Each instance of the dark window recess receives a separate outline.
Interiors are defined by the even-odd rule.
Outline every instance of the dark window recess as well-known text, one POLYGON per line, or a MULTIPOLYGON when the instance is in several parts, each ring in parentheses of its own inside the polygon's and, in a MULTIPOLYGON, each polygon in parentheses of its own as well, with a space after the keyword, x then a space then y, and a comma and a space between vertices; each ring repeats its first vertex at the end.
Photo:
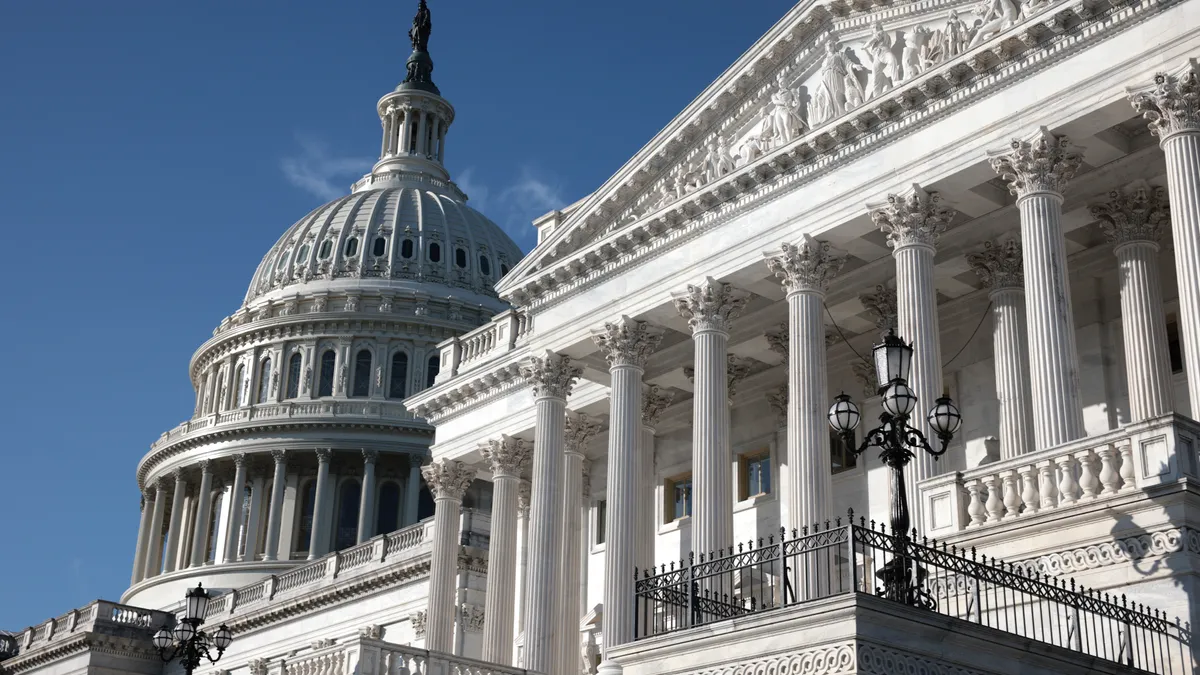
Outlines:
POLYGON ((1178 373, 1183 371, 1183 359, 1180 338, 1180 333, 1178 323, 1174 321, 1169 321, 1166 327, 1170 365, 1172 373, 1178 373))
POLYGON ((856 456, 852 449, 855 443, 853 433, 849 443, 839 434, 830 429, 830 435, 829 440, 830 444, 832 473, 836 474, 847 470, 852 469, 856 466, 856 456))
POLYGON ((322 354, 321 361, 318 397, 332 396, 333 392, 336 358, 336 353, 332 350, 327 350, 322 354))
POLYGON ((400 529, 400 488, 397 483, 388 481, 382 485, 379 494, 379 504, 377 513, 376 534, 384 534, 400 529))
POLYGON ((370 385, 372 362, 372 355, 369 349, 362 349, 357 354, 355 359, 353 388, 352 397, 365 397, 370 395, 370 385))
POLYGON ((500 273, 502 277, 507 275, 509 271, 509 268, 507 264, 501 263, 500 268, 500 273))
POLYGON ((348 258, 356 255, 358 250, 358 239, 355 237, 351 237, 353 238, 348 239, 345 247, 345 254, 348 258))
POLYGON ((324 259, 330 257, 332 247, 332 243, 329 239, 323 242, 319 250, 319 258, 324 259))
POLYGON ((299 397, 299 389, 301 372, 302 358, 301 353, 295 353, 290 357, 288 369, 288 377, 286 387, 285 399, 293 399, 299 397))
POLYGON ((338 518, 334 535, 334 542, 335 550, 341 550, 354 546, 357 542, 357 530, 361 493, 361 487, 357 480, 351 479, 344 482, 341 486, 338 509, 338 518))
POLYGON ((427 365, 426 387, 432 387, 435 383, 437 377, 440 371, 440 359, 439 355, 434 355, 429 358, 427 365))
POLYGON ((595 534, 594 541, 597 545, 606 543, 606 501, 602 500, 597 502, 596 506, 595 529, 595 534))
POLYGON ((479 268, 482 275, 487 276, 491 275, 490 263, 489 259, 485 256, 481 255, 479 259, 479 268))
POLYGON ((429 260, 435 263, 440 262, 441 254, 440 245, 436 243, 431 243, 429 246, 429 260))
POLYGON ((386 251, 387 239, 383 237, 377 237, 373 243, 373 247, 372 254, 377 257, 384 255, 386 251))
POLYGON ((467 268, 467 253, 465 249, 461 248, 455 248, 455 263, 458 268, 467 268))
POLYGON ((414 242, 410 239, 406 239, 402 241, 401 248, 401 258, 410 259, 413 257, 414 249, 414 242))
POLYGON ((395 399, 403 399, 406 395, 406 388, 408 364, 408 355, 403 352, 398 352, 392 356, 391 370, 389 384, 388 398, 395 399))

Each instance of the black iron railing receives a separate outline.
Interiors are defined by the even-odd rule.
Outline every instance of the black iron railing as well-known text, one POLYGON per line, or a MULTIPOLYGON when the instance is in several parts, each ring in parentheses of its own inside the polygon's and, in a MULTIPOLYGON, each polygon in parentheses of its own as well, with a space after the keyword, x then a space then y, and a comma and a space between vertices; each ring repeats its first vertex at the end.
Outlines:
POLYGON ((863 519, 855 521, 852 511, 847 525, 841 520, 800 532, 748 542, 710 556, 701 555, 641 573, 636 580, 635 636, 640 639, 847 593, 866 593, 1161 675, 1189 672, 1182 664, 1190 662, 1190 627, 1158 610, 1076 585, 1074 581, 1048 576, 1009 563, 912 535, 900 536, 863 519))

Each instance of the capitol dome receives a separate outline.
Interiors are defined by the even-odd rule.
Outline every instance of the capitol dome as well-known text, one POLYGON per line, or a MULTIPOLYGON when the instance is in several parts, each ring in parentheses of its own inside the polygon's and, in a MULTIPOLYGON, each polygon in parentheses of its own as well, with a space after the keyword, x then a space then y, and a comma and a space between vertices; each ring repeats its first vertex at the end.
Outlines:
MULTIPOLYGON (((414 25, 405 81, 375 104, 383 132, 379 162, 342 197, 317 208, 290 227, 261 260, 239 309, 223 319, 192 357, 188 372, 196 394, 193 417, 161 435, 137 466, 142 509, 131 585, 121 600, 141 607, 166 608, 197 581, 220 594, 337 552, 363 549, 433 514, 433 500, 420 475, 433 439, 433 428, 406 408, 402 400, 436 383, 442 366, 439 344, 467 333, 509 308, 492 288, 522 256, 518 246, 497 226, 471 207, 442 164, 454 109, 432 82, 433 64, 426 47, 432 22, 422 0, 414 25)), ((490 484, 479 483, 465 505, 488 509, 490 484)))

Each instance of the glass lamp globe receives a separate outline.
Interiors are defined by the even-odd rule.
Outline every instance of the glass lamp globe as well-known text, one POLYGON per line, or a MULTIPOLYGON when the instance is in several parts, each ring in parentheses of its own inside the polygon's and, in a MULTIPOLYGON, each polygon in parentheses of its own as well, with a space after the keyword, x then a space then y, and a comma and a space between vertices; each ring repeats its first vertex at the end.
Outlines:
POLYGON ((177 642, 185 642, 195 636, 196 632, 195 626, 189 621, 185 620, 181 620, 174 628, 173 635, 177 642))
POLYGON ((172 644, 172 636, 165 626, 158 629, 153 636, 152 641, 156 648, 160 650, 165 650, 172 644))
POLYGON ((893 328, 881 343, 877 344, 873 349, 873 354, 878 382, 881 387, 897 380, 907 380, 910 371, 913 348, 896 335, 893 328))
POLYGON ((202 588, 202 584, 198 583, 196 587, 187 591, 185 598, 185 607, 184 618, 187 619, 203 621, 206 617, 207 609, 210 597, 207 591, 202 588))
POLYGON ((834 431, 841 434, 846 434, 851 432, 858 426, 861 415, 859 409, 846 393, 841 393, 836 398, 828 413, 829 424, 834 431))
POLYGON ((223 651, 229 646, 232 641, 232 632, 226 625, 222 624, 214 634, 213 641, 218 651, 223 651))
POLYGON ((917 399, 915 392, 902 380, 898 380, 889 385, 883 393, 881 403, 885 411, 894 417, 905 416, 912 412, 916 405, 917 399))
POLYGON ((927 419, 931 429, 941 437, 951 437, 961 427, 961 413, 948 396, 943 396, 936 399, 934 407, 929 411, 927 419))

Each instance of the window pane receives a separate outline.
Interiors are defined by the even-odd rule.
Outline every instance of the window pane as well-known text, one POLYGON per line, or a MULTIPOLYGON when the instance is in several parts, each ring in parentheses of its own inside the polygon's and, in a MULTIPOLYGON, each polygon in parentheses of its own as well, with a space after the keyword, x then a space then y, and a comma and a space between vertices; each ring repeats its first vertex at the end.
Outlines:
POLYGON ((490 276, 491 272, 490 267, 490 263, 489 259, 485 256, 481 255, 479 258, 480 271, 482 275, 486 276, 490 276))
POLYGON ((321 397, 333 395, 333 387, 335 371, 336 355, 333 350, 326 350, 322 355, 321 361, 320 380, 318 394, 321 397))
POLYGON ((456 248, 455 253, 455 263, 457 267, 461 268, 465 268, 467 265, 467 254, 465 249, 461 248, 456 248))
POLYGON ((299 388, 301 373, 302 358, 301 354, 297 352, 292 355, 290 359, 289 364, 286 398, 293 399, 299 397, 299 388))
POLYGON ((431 243, 429 246, 429 260, 432 262, 440 262, 440 245, 436 243, 431 243))
POLYGON ((384 483, 380 489, 379 496, 379 504, 377 512, 376 534, 385 534, 400 529, 399 515, 401 504, 401 497, 400 488, 397 483, 389 481, 384 483))
POLYGON ((383 237, 377 237, 374 241, 372 254, 377 257, 385 255, 387 240, 383 237))
POLYGON ((401 256, 406 259, 410 259, 413 257, 414 247, 414 242, 410 239, 406 239, 402 241, 401 250, 401 256))
POLYGON ((407 370, 408 366, 408 357, 406 353, 402 352, 397 352, 392 358, 388 397, 394 399, 403 399, 406 395, 407 370))
POLYGON ((675 520, 692 514, 692 483, 691 478, 674 483, 675 520))
POLYGON ((430 357, 427 366, 426 388, 428 388, 433 386, 440 370, 440 355, 435 355, 430 357))
POLYGON ((265 358, 260 365, 259 382, 258 403, 266 403, 270 394, 271 364, 271 358, 265 358))
POLYGON ((352 396, 357 397, 365 397, 370 395, 370 382, 372 362, 372 356, 370 350, 366 349, 362 349, 357 354, 355 361, 354 379, 352 396))
POLYGON ((329 240, 325 240, 321 245, 319 251, 319 258, 324 259, 329 257, 331 253, 332 246, 332 242, 329 240))
POLYGON ((345 248, 345 255, 348 257, 354 257, 357 253, 358 245, 358 241, 357 237, 352 237, 347 240, 345 248))
POLYGON ((357 529, 361 490, 358 480, 347 480, 341 485, 338 508, 338 520, 335 532, 335 550, 341 550, 353 546, 357 543, 357 529))
POLYGON ((298 258, 298 262, 302 263, 307 262, 308 256, 310 252, 310 248, 309 244, 304 244, 299 250, 298 258))

